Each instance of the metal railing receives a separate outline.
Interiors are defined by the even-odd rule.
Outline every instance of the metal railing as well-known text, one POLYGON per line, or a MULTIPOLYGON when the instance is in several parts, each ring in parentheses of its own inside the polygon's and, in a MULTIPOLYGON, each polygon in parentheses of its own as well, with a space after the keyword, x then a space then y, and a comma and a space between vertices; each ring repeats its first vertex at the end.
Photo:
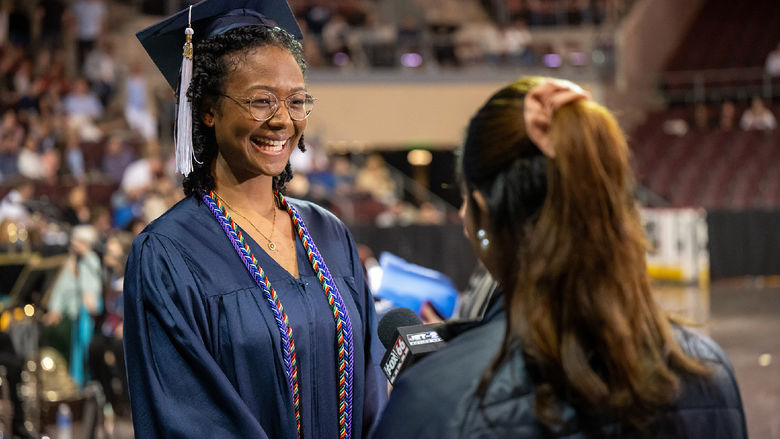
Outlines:
POLYGON ((780 77, 774 78, 767 74, 762 67, 746 67, 740 68, 709 69, 705 70, 670 72, 663 73, 659 79, 659 85, 662 93, 669 103, 695 103, 728 100, 746 101, 755 96, 760 96, 767 100, 780 95, 780 77))

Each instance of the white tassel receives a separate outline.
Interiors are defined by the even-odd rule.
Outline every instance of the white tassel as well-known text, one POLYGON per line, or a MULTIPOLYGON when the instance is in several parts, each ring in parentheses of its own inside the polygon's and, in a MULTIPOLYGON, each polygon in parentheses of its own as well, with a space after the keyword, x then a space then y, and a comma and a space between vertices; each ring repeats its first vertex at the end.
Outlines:
POLYGON ((194 32, 190 24, 185 30, 185 43, 183 49, 183 54, 177 113, 176 136, 175 143, 176 165, 176 171, 186 176, 193 170, 194 150, 192 140, 192 112, 191 103, 186 95, 189 88, 192 76, 193 64, 193 48, 192 39, 194 32))

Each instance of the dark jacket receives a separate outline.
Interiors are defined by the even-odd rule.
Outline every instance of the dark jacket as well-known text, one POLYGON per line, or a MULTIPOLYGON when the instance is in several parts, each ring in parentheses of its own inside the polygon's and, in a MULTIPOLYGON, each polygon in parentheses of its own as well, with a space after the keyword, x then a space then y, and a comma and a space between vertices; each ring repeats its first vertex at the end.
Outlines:
POLYGON ((677 340, 685 352, 704 361, 715 372, 710 379, 697 378, 684 380, 680 397, 674 405, 666 410, 646 437, 608 418, 597 420, 579 417, 572 407, 563 407, 563 423, 553 431, 543 429, 534 416, 534 390, 522 355, 517 354, 499 370, 490 386, 482 410, 473 392, 483 372, 497 352, 505 331, 504 312, 499 312, 487 317, 490 321, 451 340, 446 348, 425 358, 405 372, 398 380, 374 433, 374 438, 559 438, 576 439, 589 437, 604 438, 677 438, 738 439, 747 437, 743 407, 733 370, 724 353, 711 339, 681 327, 675 327, 677 340))

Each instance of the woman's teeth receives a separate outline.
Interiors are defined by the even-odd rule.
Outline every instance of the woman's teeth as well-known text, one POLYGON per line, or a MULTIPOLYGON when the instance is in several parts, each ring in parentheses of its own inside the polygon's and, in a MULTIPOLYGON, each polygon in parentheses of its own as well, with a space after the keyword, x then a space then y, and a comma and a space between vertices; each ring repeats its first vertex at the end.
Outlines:
POLYGON ((251 138, 252 142, 259 147, 264 150, 274 152, 282 150, 287 141, 288 140, 276 140, 257 138, 251 138))

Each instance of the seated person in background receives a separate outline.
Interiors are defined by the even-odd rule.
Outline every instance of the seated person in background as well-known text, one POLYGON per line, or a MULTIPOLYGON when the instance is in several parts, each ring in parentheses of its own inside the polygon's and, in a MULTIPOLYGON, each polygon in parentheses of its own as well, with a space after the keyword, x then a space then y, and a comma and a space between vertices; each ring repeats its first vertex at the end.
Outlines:
POLYGON ((773 114, 765 105, 762 99, 758 96, 754 96, 751 103, 751 107, 746 110, 743 114, 740 121, 740 127, 744 130, 753 130, 772 131, 776 126, 776 120, 773 114))
POLYGON ((132 150, 128 146, 124 144, 123 139, 120 135, 111 135, 107 141, 105 154, 102 160, 102 170, 108 180, 114 182, 118 182, 121 180, 126 168, 133 162, 135 158, 132 150))
POLYGON ((729 100, 722 102, 719 122, 718 124, 720 129, 724 131, 729 131, 734 129, 736 112, 735 106, 733 102, 729 100))
POLYGON ((778 42, 776 48, 769 53, 766 59, 765 66, 765 70, 768 75, 772 77, 780 77, 780 42, 778 42))
POLYGON ((93 227, 88 225, 74 226, 71 233, 70 255, 53 287, 47 306, 48 311, 43 318, 44 325, 52 329, 43 331, 48 335, 48 342, 68 358, 71 377, 81 388, 86 383, 85 370, 88 346, 94 330, 93 316, 97 315, 102 307, 102 276, 100 259, 93 249, 98 234, 93 227))
POLYGON ((89 345, 89 369, 92 376, 100 382, 108 404, 110 404, 114 412, 121 416, 129 415, 129 404, 123 348, 123 286, 125 267, 128 253, 133 236, 127 232, 117 232, 109 237, 106 243, 103 260, 104 264, 103 312, 98 315, 95 321, 96 332, 89 345))
POLYGON ((85 79, 81 78, 77 78, 74 83, 71 92, 64 97, 62 102, 64 111, 67 116, 68 124, 70 128, 76 130, 80 139, 95 141, 101 136, 100 129, 96 126, 96 121, 102 117, 104 113, 104 109, 98 97, 89 89, 89 85, 85 79))
POLYGON ((24 225, 28 225, 32 221, 31 214, 25 203, 31 200, 35 191, 35 184, 32 180, 22 177, 18 177, 11 181, 11 189, 0 201, 0 221, 7 220, 12 220, 24 225))
POLYGON ((652 297, 646 268, 644 232, 632 194, 634 186, 629 149, 616 121, 606 109, 588 100, 585 91, 570 82, 530 76, 498 90, 470 121, 459 162, 462 183, 464 231, 477 255, 500 286, 501 298, 489 309, 482 325, 450 339, 446 347, 422 359, 399 377, 374 433, 374 438, 665 438, 741 439, 747 437, 744 412, 732 367, 720 347, 704 336, 671 322, 652 297))

